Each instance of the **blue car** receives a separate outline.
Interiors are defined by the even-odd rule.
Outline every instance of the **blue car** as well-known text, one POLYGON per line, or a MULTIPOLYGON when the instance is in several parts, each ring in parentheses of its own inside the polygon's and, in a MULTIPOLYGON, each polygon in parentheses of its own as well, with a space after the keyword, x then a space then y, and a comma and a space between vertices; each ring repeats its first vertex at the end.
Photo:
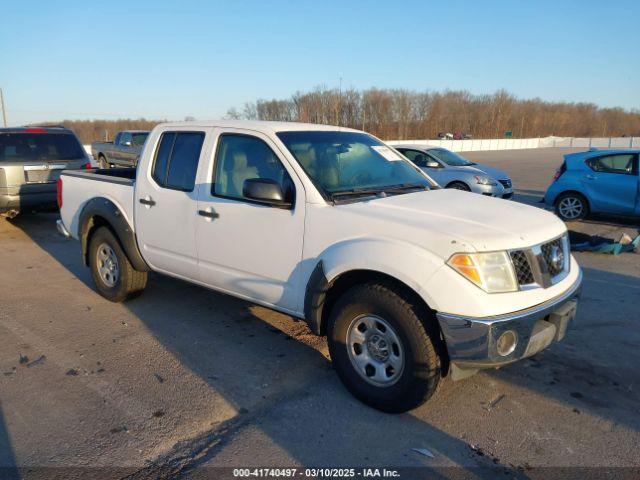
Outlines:
POLYGON ((626 150, 593 150, 565 155, 563 164, 555 174, 553 183, 547 189, 544 200, 547 207, 553 208, 561 219, 567 221, 583 219, 590 213, 598 213, 631 216, 640 216, 639 150, 624 149, 626 150))

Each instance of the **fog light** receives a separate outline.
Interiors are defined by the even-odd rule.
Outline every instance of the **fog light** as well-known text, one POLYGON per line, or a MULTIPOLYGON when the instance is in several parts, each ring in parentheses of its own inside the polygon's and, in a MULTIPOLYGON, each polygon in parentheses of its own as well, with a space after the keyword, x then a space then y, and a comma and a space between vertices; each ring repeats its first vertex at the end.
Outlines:
POLYGON ((513 330, 509 330, 500 335, 497 342, 497 351, 500 356, 506 356, 510 354, 514 351, 517 344, 517 334, 513 330))

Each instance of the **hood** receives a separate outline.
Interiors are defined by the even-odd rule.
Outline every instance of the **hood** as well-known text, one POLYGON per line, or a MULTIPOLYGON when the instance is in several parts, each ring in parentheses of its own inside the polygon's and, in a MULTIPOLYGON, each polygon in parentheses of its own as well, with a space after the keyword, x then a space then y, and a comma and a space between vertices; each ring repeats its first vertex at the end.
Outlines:
POLYGON ((502 179, 510 179, 510 176, 504 171, 494 167, 482 164, 477 163, 470 167, 485 173, 491 177, 497 180, 502 179))
POLYGON ((455 251, 491 251, 524 248, 547 241, 566 232, 565 224, 554 215, 542 209, 514 202, 453 189, 441 189, 380 198, 332 207, 352 215, 370 218, 354 219, 352 225, 365 225, 368 234, 382 235, 422 245, 437 253, 447 257, 455 251))

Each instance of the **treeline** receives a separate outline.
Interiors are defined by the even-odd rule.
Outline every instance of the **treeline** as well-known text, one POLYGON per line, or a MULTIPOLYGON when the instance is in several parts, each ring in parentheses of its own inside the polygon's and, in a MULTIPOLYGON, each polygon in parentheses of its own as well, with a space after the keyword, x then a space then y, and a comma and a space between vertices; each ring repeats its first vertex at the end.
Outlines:
POLYGON ((310 92, 299 92, 286 99, 259 100, 245 105, 242 111, 232 107, 227 113, 227 118, 292 121, 339 125, 366 130, 383 139, 434 139, 441 133, 462 133, 471 135, 476 138, 503 138, 508 131, 515 137, 526 138, 530 137, 563 136, 583 137, 640 136, 640 111, 630 111, 619 108, 602 108, 590 103, 547 102, 538 98, 526 100, 520 99, 503 90, 484 95, 475 95, 465 91, 422 92, 400 89, 337 90, 319 87, 310 92))
POLYGON ((117 133, 122 130, 150 130, 159 123, 167 120, 148 120, 142 119, 95 120, 65 120, 61 122, 44 122, 49 125, 53 124, 62 125, 74 131, 83 144, 89 144, 94 141, 112 141, 117 133))
MULTIPOLYGON (((459 133, 471 135, 475 138, 501 138, 510 131, 513 137, 525 138, 550 136, 597 137, 640 136, 640 111, 617 108, 602 108, 590 103, 547 102, 540 99, 519 99, 503 90, 488 95, 475 95, 465 91, 425 92, 397 89, 340 90, 319 87, 309 92, 298 92, 286 99, 259 100, 245 104, 241 110, 234 108, 228 110, 226 117, 233 119, 295 121, 345 126, 368 131, 383 139, 434 139, 441 133, 459 133)), ((149 130, 165 120, 149 120, 142 118, 110 120, 65 120, 59 123, 73 130, 84 144, 106 139, 112 140, 118 131, 132 129, 149 130)), ((194 120, 189 116, 184 120, 194 120)))

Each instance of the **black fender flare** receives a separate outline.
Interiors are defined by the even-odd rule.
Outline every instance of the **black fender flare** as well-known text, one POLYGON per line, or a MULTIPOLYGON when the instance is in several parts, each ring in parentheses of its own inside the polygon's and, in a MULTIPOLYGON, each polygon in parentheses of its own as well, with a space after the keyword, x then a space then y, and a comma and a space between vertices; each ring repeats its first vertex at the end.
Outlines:
POLYGON ((122 212, 111 200, 103 197, 95 197, 87 202, 80 213, 79 220, 79 235, 82 251, 82 255, 85 265, 89 265, 88 250, 90 234, 96 225, 96 217, 102 218, 112 230, 132 265, 136 270, 144 272, 150 271, 150 268, 143 258, 138 247, 135 234, 122 212))

